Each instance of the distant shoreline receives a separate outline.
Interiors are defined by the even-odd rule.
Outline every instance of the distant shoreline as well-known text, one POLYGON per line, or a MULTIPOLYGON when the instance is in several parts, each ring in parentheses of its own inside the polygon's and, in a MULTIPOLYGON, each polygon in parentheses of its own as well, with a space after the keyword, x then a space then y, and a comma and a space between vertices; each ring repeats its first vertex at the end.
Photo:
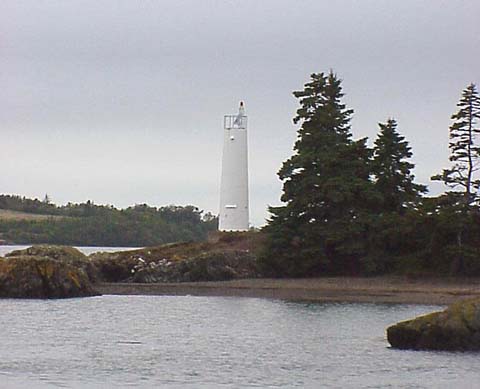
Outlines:
POLYGON ((103 283, 96 285, 96 289, 103 294, 116 295, 173 295, 254 297, 294 301, 317 302, 391 303, 437 305, 447 305, 464 298, 480 297, 480 279, 458 278, 412 279, 402 277, 375 277, 371 278, 339 277, 330 277, 326 278, 302 279, 249 279, 212 282, 139 284, 135 283, 103 283))

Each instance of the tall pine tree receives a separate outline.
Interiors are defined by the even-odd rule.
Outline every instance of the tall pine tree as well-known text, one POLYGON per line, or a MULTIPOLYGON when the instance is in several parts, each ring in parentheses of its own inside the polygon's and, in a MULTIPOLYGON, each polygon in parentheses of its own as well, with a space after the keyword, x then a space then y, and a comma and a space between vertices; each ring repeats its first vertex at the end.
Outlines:
POLYGON ((377 189, 383 196, 382 212, 394 212, 403 214, 409 204, 416 202, 421 194, 426 192, 426 186, 414 183, 414 175, 410 172, 415 166, 407 160, 412 157, 411 149, 404 137, 399 134, 397 130, 397 123, 394 119, 390 119, 385 123, 379 123, 380 131, 374 145, 374 155, 372 165, 372 171, 375 177, 375 185, 377 189))
POLYGON ((284 162, 278 174, 283 183, 283 194, 281 199, 286 205, 269 209, 272 215, 266 230, 268 239, 266 249, 261 261, 266 274, 278 276, 308 276, 329 273, 354 273, 359 271, 359 259, 365 252, 364 241, 370 206, 378 200, 371 182, 368 161, 372 153, 366 146, 366 139, 352 141, 350 130, 350 118, 353 112, 341 102, 343 96, 341 82, 334 73, 311 74, 311 79, 302 91, 294 92, 294 96, 301 100, 294 122, 302 124, 294 148, 295 154, 284 162))
POLYGON ((472 83, 465 88, 457 105, 459 109, 451 118, 453 122, 449 129, 449 141, 451 168, 443 170, 442 174, 433 176, 431 180, 441 180, 449 187, 453 189, 461 189, 447 193, 447 207, 443 207, 440 214, 447 215, 449 224, 455 226, 456 234, 455 250, 451 250, 453 259, 451 266, 451 273, 461 273, 466 271, 466 262, 478 262, 478 252, 472 252, 469 242, 473 239, 470 229, 472 220, 477 217, 472 211, 478 207, 480 180, 474 176, 480 167, 480 150, 478 136, 480 132, 479 124, 480 118, 480 97, 475 84, 472 83))
POLYGON ((452 188, 456 188, 460 187, 463 194, 463 204, 469 205, 478 199, 477 192, 480 186, 480 180, 474 178, 474 173, 479 169, 480 157, 480 150, 477 137, 480 132, 479 124, 480 116, 480 97, 475 84, 472 83, 463 90, 461 98, 458 104, 459 110, 450 118, 454 121, 450 128, 449 136, 450 140, 449 147, 451 151, 450 158, 452 164, 451 168, 443 170, 442 174, 433 176, 431 180, 440 180, 444 181, 446 185, 452 188))

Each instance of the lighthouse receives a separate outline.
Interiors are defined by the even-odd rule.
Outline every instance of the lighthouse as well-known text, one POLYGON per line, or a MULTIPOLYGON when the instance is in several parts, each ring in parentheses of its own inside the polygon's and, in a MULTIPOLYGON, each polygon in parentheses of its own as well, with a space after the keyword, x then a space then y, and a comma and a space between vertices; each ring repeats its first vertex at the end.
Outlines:
POLYGON ((247 119, 243 102, 240 102, 239 111, 237 115, 224 115, 224 135, 220 197, 219 231, 247 231, 249 227, 248 181, 248 160, 247 137, 247 119))

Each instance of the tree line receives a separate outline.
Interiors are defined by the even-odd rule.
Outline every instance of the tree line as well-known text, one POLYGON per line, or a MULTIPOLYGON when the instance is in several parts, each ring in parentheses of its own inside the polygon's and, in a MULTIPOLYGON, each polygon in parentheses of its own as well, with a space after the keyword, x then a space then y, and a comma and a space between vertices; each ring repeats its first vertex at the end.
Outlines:
POLYGON ((41 243, 86 246, 95 246, 142 247, 180 241, 192 241, 205 240, 209 232, 217 229, 217 217, 209 213, 205 213, 194 206, 169 206, 157 208, 143 204, 123 209, 117 209, 113 206, 97 205, 90 201, 78 204, 70 203, 64 206, 58 206, 47 201, 16 196, 0 195, 0 209, 53 216, 45 219, 22 220, 0 219, 0 239, 17 244, 32 244, 41 243))
POLYGON ((281 165, 278 175, 283 184, 282 206, 268 208, 271 216, 265 229, 266 243, 259 261, 264 273, 269 276, 366 275, 391 273, 480 275, 480 213, 478 192, 480 183, 476 175, 480 160, 480 148, 478 142, 480 111, 480 99, 475 85, 471 84, 463 92, 450 128, 450 166, 431 178, 443 181, 451 190, 437 197, 426 196, 427 186, 416 183, 413 174, 412 152, 407 140, 400 133, 395 119, 389 118, 379 125, 378 134, 373 147, 367 147, 367 138, 353 139, 350 122, 353 111, 344 105, 341 81, 334 73, 314 73, 302 91, 293 92, 300 104, 293 122, 300 125, 293 155, 281 165))

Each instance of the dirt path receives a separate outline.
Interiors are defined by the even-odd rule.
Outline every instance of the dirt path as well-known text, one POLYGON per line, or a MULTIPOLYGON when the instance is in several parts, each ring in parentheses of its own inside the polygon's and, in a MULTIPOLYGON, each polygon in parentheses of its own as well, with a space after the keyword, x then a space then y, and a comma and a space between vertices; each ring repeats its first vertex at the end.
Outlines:
POLYGON ((252 279, 216 282, 178 283, 151 284, 111 283, 99 284, 97 288, 102 294, 129 295, 180 295, 257 297, 290 300, 324 302, 328 301, 337 302, 397 303, 446 305, 463 298, 480 297, 480 279, 461 279, 457 278, 431 279, 410 279, 397 277, 354 278, 336 277, 329 278, 301 279, 252 279))

